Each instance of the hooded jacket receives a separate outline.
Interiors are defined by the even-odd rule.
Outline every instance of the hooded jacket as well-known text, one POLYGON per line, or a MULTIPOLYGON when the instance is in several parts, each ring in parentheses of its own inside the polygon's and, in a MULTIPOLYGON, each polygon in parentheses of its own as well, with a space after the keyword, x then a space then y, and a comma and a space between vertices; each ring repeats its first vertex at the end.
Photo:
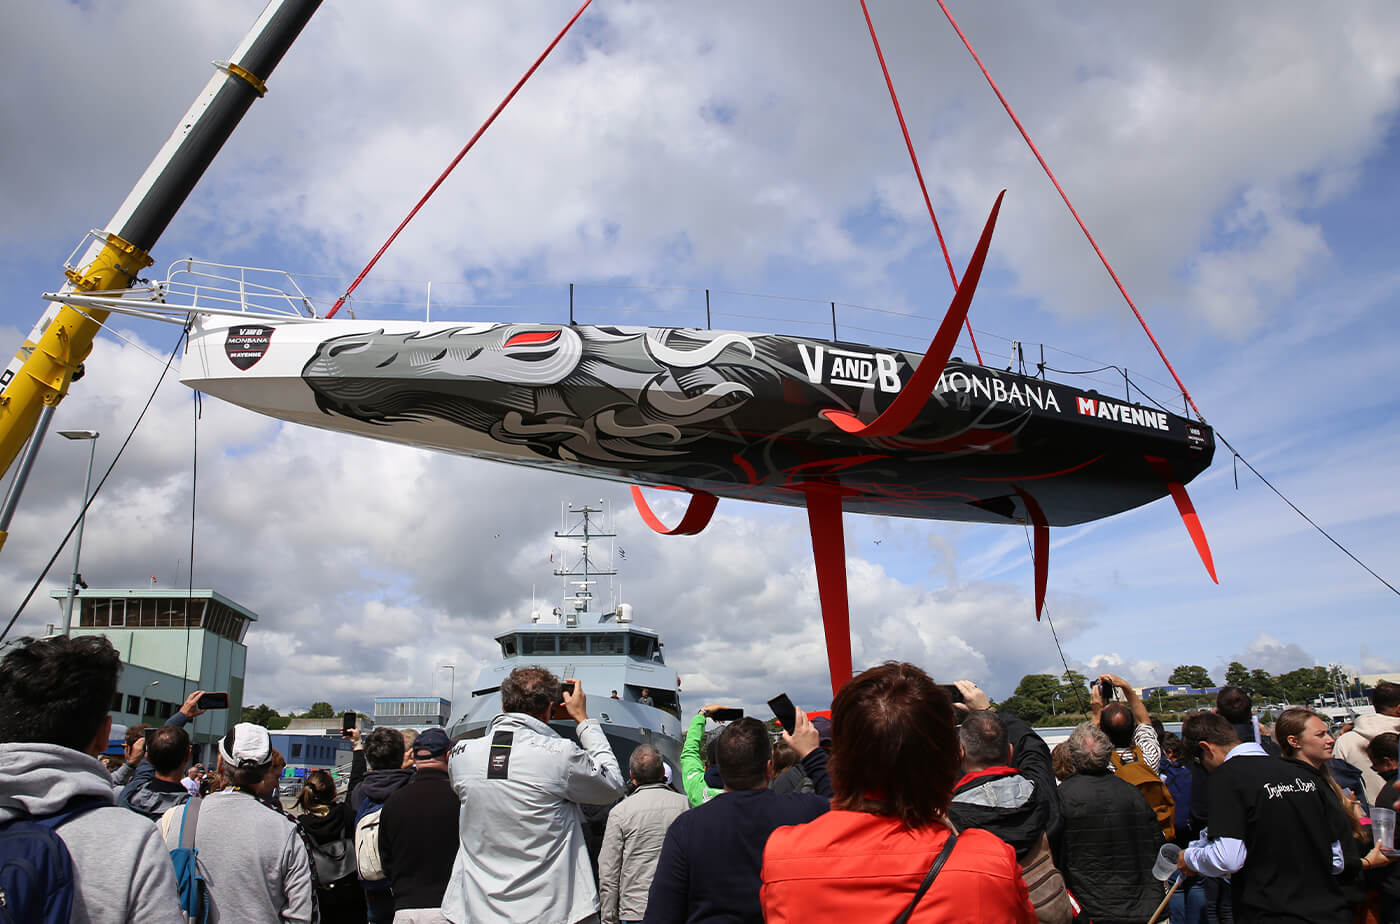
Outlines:
POLYGON ((1333 756, 1343 760, 1360 770, 1367 802, 1373 805, 1385 781, 1371 769, 1371 762, 1366 750, 1373 738, 1385 732, 1400 733, 1400 717, 1377 714, 1357 716, 1352 730, 1338 737, 1334 745, 1333 756))
POLYGON ((1002 765, 966 774, 955 786, 948 816, 959 829, 976 828, 988 830, 1013 847, 1019 862, 1024 861, 1027 855, 1045 833, 1049 818, 1048 805, 1035 797, 1035 784, 1011 767, 1002 765))
MULTIPOLYGON (((75 895, 72 920, 104 924, 137 921, 158 924, 182 924, 173 866, 161 835, 149 820, 112 804, 81 813, 55 830, 72 857, 75 880, 75 895)), ((113 804, 114 796, 110 774, 96 758, 58 745, 31 743, 0 744, 0 823, 57 813, 73 798, 97 798, 113 804)))

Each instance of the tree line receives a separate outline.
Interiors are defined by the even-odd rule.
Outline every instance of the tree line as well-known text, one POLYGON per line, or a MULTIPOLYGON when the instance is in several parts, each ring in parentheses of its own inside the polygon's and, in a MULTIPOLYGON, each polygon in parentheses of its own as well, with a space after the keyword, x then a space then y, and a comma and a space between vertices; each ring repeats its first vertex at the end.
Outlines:
POLYGON ((314 702, 307 711, 299 715, 293 711, 284 716, 277 710, 265 704, 243 707, 241 721, 260 725, 272 730, 285 729, 293 718, 330 719, 350 710, 336 710, 327 702, 314 702))
MULTIPOLYGON (((1069 724, 1089 713, 1089 677, 1070 669, 1063 674, 1030 674, 1023 676, 1011 696, 997 704, 998 709, 1011 712, 1033 724, 1069 724)), ((1326 667, 1301 667, 1276 676, 1262 669, 1251 669, 1236 660, 1225 667, 1224 684, 1239 686, 1259 705, 1278 703, 1301 705, 1333 689, 1334 684, 1355 686, 1355 680, 1340 674, 1333 678, 1326 667)), ((1147 704, 1150 710, 1163 712, 1175 712, 1214 705, 1214 695, 1154 695, 1147 704)), ((1168 683, 1202 689, 1220 686, 1201 665, 1177 665, 1169 675, 1168 683)))

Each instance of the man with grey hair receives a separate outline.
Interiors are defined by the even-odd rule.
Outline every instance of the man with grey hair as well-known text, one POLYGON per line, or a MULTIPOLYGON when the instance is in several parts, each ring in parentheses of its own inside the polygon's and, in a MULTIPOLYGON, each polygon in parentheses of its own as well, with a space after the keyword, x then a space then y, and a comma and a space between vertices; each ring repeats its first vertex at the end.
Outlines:
POLYGON ((613 809, 609 817, 599 860, 599 880, 602 924, 622 924, 641 921, 645 915, 649 891, 666 833, 673 821, 689 807, 687 798, 671 789, 664 783, 665 767, 661 753, 651 744, 641 744, 633 752, 629 761, 630 780, 636 789, 628 798, 613 809))
POLYGON ((551 921, 567 924, 596 919, 599 907, 592 867, 587 851, 579 804, 609 804, 625 794, 626 787, 616 759, 598 722, 587 715, 585 693, 578 681, 568 680, 565 686, 545 667, 517 667, 501 684, 502 713, 493 718, 482 737, 459 742, 449 754, 450 782, 460 801, 459 846, 441 908, 444 917, 453 922, 488 920, 551 921), (549 723, 562 720, 577 722, 577 744, 561 736, 549 723))
POLYGON ((1069 891, 1083 907, 1083 914, 1099 924, 1139 922, 1149 919, 1164 895, 1163 884, 1152 876, 1152 867, 1164 839, 1153 810, 1135 786, 1115 776, 1110 767, 1114 744, 1092 720, 1074 728, 1066 744, 1075 772, 1059 788, 1063 823, 1055 848, 1056 866, 1062 871, 1069 891))

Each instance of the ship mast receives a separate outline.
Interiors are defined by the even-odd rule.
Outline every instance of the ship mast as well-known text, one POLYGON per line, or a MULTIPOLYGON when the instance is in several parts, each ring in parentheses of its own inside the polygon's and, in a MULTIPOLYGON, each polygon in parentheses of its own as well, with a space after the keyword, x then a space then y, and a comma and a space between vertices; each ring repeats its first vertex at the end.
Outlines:
POLYGON ((566 578, 577 577, 581 580, 566 581, 566 587, 571 584, 579 588, 577 592, 565 596, 565 604, 572 603, 572 611, 565 615, 567 626, 577 626, 579 614, 590 612, 590 605, 593 598, 592 585, 596 583, 595 576, 612 576, 617 574, 617 569, 594 564, 591 546, 593 539, 615 539, 616 533, 593 530, 592 516, 597 515, 601 518, 606 513, 605 508, 585 505, 579 507, 569 504, 566 514, 581 518, 581 522, 554 533, 554 538, 571 540, 580 543, 580 558, 571 568, 566 558, 562 567, 554 569, 554 575, 566 578))

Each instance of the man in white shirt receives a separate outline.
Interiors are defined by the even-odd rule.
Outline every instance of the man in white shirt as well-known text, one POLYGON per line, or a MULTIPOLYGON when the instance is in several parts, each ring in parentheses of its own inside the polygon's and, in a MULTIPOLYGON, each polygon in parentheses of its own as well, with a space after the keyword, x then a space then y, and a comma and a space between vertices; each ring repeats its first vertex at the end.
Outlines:
POLYGON ((1198 761, 1209 772, 1208 827, 1199 839, 1184 850, 1177 865, 1185 871, 1212 877, 1230 876, 1234 911, 1244 920, 1306 920, 1315 924, 1346 923, 1352 918, 1335 876, 1342 870, 1341 844, 1334 839, 1327 801, 1319 786, 1286 760, 1268 755, 1257 742, 1243 743, 1229 721, 1216 713, 1200 713, 1187 718, 1181 734, 1188 758, 1198 761))

